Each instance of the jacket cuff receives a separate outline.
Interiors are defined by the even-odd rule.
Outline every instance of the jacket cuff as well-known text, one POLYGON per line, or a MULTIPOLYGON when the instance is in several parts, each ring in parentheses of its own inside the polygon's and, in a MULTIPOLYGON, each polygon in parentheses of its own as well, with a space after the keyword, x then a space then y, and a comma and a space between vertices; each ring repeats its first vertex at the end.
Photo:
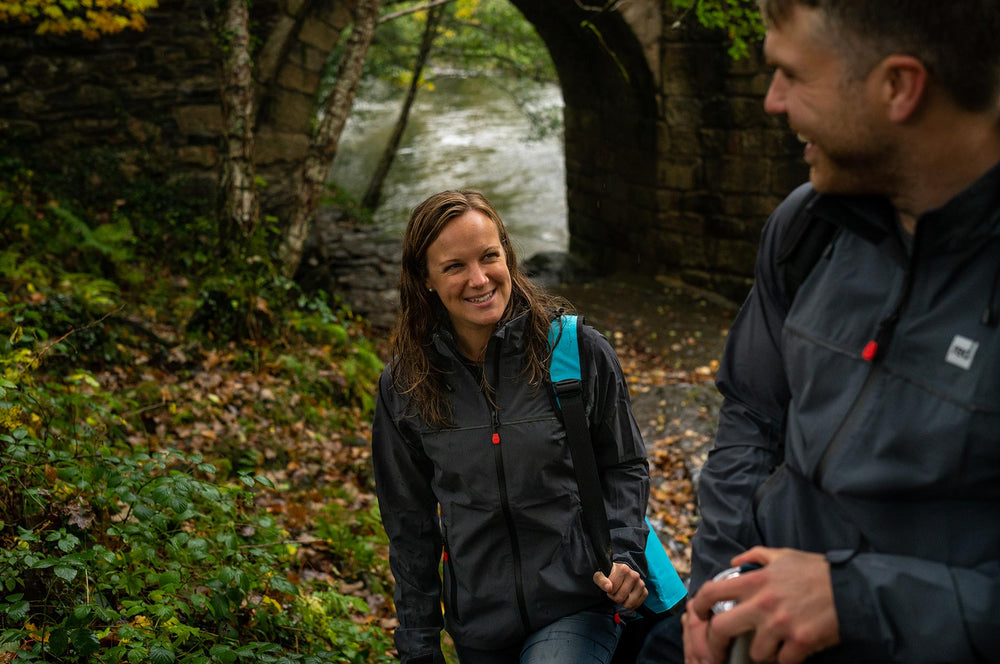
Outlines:
POLYGON ((405 628, 397 627, 394 634, 394 641, 401 660, 403 664, 446 664, 440 646, 440 628, 433 627, 429 628, 405 628))
POLYGON ((874 652, 875 648, 879 649, 883 646, 881 621, 867 586, 864 576, 853 562, 858 551, 845 549, 828 551, 825 557, 830 566, 830 575, 841 642, 855 646, 864 646, 868 652, 874 652))

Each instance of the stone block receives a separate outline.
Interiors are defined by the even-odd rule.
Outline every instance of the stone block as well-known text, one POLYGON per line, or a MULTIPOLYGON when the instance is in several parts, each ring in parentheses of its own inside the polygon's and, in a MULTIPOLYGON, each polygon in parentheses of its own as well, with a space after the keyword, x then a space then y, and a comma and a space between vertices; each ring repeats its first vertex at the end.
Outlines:
POLYGON ((766 126, 768 123, 768 117, 766 112, 764 111, 762 99, 747 97, 734 97, 730 99, 729 107, 731 112, 731 119, 733 127, 744 129, 751 129, 766 126))
POLYGON ((317 111, 314 96, 288 90, 276 90, 272 97, 268 116, 273 119, 274 128, 280 131, 303 132, 309 132, 317 111))
POLYGON ((202 105, 180 106, 173 110, 173 117, 182 135, 189 136, 216 136, 221 134, 223 130, 223 121, 221 107, 215 104, 210 105, 202 105))
POLYGON ((78 107, 104 107, 110 112, 116 101, 117 95, 111 90, 105 87, 88 84, 83 84, 77 88, 74 100, 74 105, 78 107))
POLYGON ((339 30, 335 29, 325 22, 317 19, 307 19, 302 26, 298 35, 298 39, 304 43, 313 46, 322 50, 328 50, 338 43, 340 34, 339 30))
POLYGON ((664 112, 666 122, 672 127, 697 127, 702 125, 702 109, 703 103, 700 99, 693 97, 669 97, 666 102, 666 106, 664 112))
POLYGON ((16 119, 0 118, 0 132, 9 136, 16 136, 20 138, 33 140, 41 137, 41 128, 38 123, 20 119, 16 119))
POLYGON ((726 194, 721 197, 722 205, 721 214, 740 217, 751 222, 753 227, 759 227, 781 201, 780 197, 775 196, 769 192, 762 191, 758 193, 726 194))
POLYGON ((309 138, 305 134, 268 131, 261 131, 256 138, 256 161, 261 164, 267 164, 275 162, 293 162, 301 160, 306 156, 309 146, 309 138))
POLYGON ((658 182, 663 186, 674 189, 687 190, 695 189, 701 184, 702 172, 702 164, 700 160, 692 160, 674 160, 667 162, 662 162, 658 167, 658 182))
POLYGON ((206 146, 188 145, 178 148, 177 153, 178 161, 187 164, 193 164, 205 167, 211 167, 216 165, 218 154, 214 146, 206 146))
POLYGON ((746 221, 738 217, 719 215, 707 215, 704 220, 705 233, 712 237, 722 239, 738 240, 755 239, 754 235, 748 231, 748 225, 746 221))
POLYGON ((757 251, 758 243, 744 240, 723 238, 715 240, 714 255, 711 264, 715 270, 737 274, 753 274, 757 251))
POLYGON ((307 0, 284 0, 284 9, 290 16, 298 16, 306 5, 307 0))
POLYGON ((683 236, 699 237, 704 234, 703 217, 699 214, 689 214, 679 209, 671 211, 661 212, 657 217, 657 230, 650 236, 657 236, 662 233, 673 234, 679 234, 683 236))
POLYGON ((59 75, 59 67, 57 62, 54 58, 38 55, 34 55, 27 58, 23 66, 22 75, 35 86, 41 88, 49 86, 55 83, 59 75))
POLYGON ((293 61, 304 69, 311 72, 322 73, 326 65, 329 51, 323 51, 314 47, 302 45, 302 47, 289 54, 289 61, 293 61))
POLYGON ((731 132, 723 128, 702 128, 697 134, 698 141, 697 146, 699 153, 713 159, 719 156, 730 153, 731 132))
POLYGON ((49 110, 50 106, 44 94, 38 90, 28 90, 16 96, 16 106, 21 115, 24 117, 32 118, 49 110))
POLYGON ((766 191, 770 180, 770 174, 767 167, 767 163, 762 163, 759 158, 739 156, 741 157, 725 157, 720 160, 711 162, 708 166, 709 180, 719 187, 723 192, 744 192, 748 193, 766 191))
POLYGON ((281 70, 277 78, 278 84, 282 87, 303 93, 311 96, 316 90, 319 84, 320 77, 316 73, 307 71, 291 64, 286 64, 281 70))
POLYGON ((722 197, 714 192, 704 191, 692 191, 683 193, 679 205, 679 209, 687 213, 700 216, 713 215, 722 212, 723 206, 722 197))
POLYGON ((669 132, 672 148, 669 152, 661 153, 661 158, 672 156, 697 157, 703 155, 703 150, 700 133, 694 127, 671 127, 669 132))
POLYGON ((284 51, 286 45, 292 37, 292 33, 296 24, 293 17, 286 15, 281 15, 274 22, 260 51, 256 61, 257 75, 262 80, 270 80, 277 71, 279 64, 279 59, 284 51))

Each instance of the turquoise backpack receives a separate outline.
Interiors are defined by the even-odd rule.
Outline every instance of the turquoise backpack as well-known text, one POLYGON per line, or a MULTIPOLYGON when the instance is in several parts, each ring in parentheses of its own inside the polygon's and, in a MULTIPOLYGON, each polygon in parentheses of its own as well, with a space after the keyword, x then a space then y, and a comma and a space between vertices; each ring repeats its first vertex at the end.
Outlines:
MULTIPOLYGON (((582 398, 583 388, 581 373, 577 316, 564 315, 552 321, 548 340, 552 351, 550 366, 550 379, 559 405, 561 409, 580 490, 585 523, 592 546, 605 574, 609 574, 611 567, 610 532, 601 489, 599 475, 582 398)), ((640 610, 643 615, 661 614, 669 611, 685 598, 687 592, 647 517, 649 532, 645 550, 649 574, 645 579, 649 594, 640 610)))

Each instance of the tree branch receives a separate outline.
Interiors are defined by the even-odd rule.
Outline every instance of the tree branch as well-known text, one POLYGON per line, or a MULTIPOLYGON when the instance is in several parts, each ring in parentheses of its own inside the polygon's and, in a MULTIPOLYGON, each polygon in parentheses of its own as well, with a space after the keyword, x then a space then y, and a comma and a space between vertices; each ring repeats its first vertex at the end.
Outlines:
POLYGON ((391 13, 379 18, 377 23, 380 24, 393 20, 400 17, 428 9, 455 1, 456 0, 433 0, 426 4, 406 9, 391 13))

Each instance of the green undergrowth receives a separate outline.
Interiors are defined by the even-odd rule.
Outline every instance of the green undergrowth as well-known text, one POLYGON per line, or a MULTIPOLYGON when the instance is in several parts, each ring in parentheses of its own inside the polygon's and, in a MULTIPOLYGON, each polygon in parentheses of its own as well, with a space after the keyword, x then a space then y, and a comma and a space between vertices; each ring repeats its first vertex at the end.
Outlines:
POLYGON ((261 257, 223 268, 211 248, 213 228, 203 205, 165 186, 116 178, 113 163, 96 157, 85 162, 95 175, 85 179, 67 170, 47 172, 8 155, 0 158, 0 661, 107 662, 387 662, 391 660, 391 582, 370 469, 368 431, 375 382, 382 365, 361 321, 329 293, 305 293, 261 257), (115 183, 115 191, 102 193, 103 183, 115 183))

